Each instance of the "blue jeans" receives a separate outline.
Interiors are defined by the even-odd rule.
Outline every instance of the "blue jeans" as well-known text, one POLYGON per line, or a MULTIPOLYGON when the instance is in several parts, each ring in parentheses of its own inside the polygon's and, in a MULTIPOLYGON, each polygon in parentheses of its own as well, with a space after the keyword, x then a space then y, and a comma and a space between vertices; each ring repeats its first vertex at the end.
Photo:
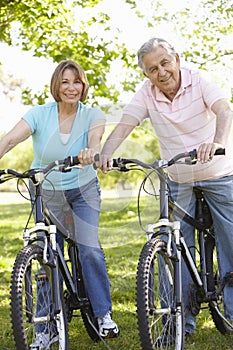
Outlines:
MULTIPOLYGON (((49 209, 64 226, 66 226, 66 213, 63 208, 68 205, 72 211, 74 223, 74 231, 75 239, 77 243, 79 252, 79 257, 82 267, 84 283, 90 300, 95 317, 104 316, 107 312, 112 310, 112 305, 110 291, 110 286, 104 254, 98 238, 98 229, 100 209, 101 200, 100 199, 100 187, 97 177, 86 185, 79 188, 63 191, 53 191, 43 190, 44 200, 46 205, 49 209)), ((58 233, 57 239, 62 249, 64 241, 58 233)))
MULTIPOLYGON (((233 271, 233 175, 219 179, 180 184, 169 180, 169 184, 172 197, 175 200, 193 216, 195 215, 195 196, 193 192, 193 188, 194 186, 201 189, 208 204, 212 215, 215 231, 218 260, 219 266, 220 278, 224 277, 226 273, 233 271)), ((183 262, 182 269, 183 296, 186 313, 186 331, 191 333, 194 332, 196 325, 196 320, 189 310, 188 305, 188 287, 192 280, 190 275, 184 263, 183 262)), ((225 313, 225 317, 230 320, 233 320, 233 288, 228 285, 224 288, 225 313)), ((181 229, 187 245, 191 247, 194 246, 195 240, 193 227, 184 222, 181 222, 181 229)))

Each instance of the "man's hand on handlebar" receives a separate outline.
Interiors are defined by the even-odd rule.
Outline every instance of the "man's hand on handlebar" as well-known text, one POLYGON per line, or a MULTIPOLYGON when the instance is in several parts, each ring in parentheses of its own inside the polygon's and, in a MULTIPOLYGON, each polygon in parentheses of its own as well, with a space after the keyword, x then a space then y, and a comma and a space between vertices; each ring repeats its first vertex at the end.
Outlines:
POLYGON ((222 144, 218 143, 204 143, 199 146, 197 154, 197 160, 202 163, 205 163, 212 160, 214 156, 214 154, 217 149, 224 148, 224 147, 222 144))
POLYGON ((98 160, 97 162, 95 157, 95 163, 97 167, 101 169, 104 174, 107 174, 108 171, 111 170, 113 161, 111 156, 110 155, 102 154, 98 156, 98 160))

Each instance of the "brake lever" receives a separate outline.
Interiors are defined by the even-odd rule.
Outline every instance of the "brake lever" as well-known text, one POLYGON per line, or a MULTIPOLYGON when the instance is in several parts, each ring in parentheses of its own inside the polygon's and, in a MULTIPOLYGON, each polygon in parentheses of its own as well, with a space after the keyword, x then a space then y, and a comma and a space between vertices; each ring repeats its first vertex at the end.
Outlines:
POLYGON ((59 171, 63 172, 64 173, 69 172, 73 169, 83 169, 83 166, 80 164, 72 166, 63 166, 59 167, 59 171))

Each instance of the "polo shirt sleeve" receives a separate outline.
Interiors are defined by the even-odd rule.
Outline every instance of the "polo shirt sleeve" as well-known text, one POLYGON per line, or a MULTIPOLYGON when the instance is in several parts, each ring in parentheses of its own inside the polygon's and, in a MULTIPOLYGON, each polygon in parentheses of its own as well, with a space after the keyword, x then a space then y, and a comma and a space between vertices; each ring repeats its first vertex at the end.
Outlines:
POLYGON ((227 97, 225 91, 217 85, 217 83, 209 77, 205 76, 204 73, 200 73, 200 85, 202 92, 202 94, 204 101, 209 108, 211 109, 212 105, 217 101, 221 99, 227 99, 227 97))
POLYGON ((145 119, 149 117, 148 109, 147 104, 149 92, 148 89, 148 82, 147 80, 134 96, 128 105, 123 109, 123 113, 124 115, 128 115, 137 119, 139 124, 145 119))

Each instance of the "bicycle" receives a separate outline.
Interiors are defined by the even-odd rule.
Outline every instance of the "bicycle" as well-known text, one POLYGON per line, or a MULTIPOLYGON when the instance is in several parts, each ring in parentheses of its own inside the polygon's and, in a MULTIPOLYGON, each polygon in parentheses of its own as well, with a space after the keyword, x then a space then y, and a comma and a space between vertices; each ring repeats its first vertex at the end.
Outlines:
MULTIPOLYGON (((178 154, 170 160, 157 160, 151 164, 147 164, 137 159, 127 159, 123 158, 113 159, 112 170, 117 170, 125 172, 132 170, 143 170, 146 174, 139 191, 140 192, 149 178, 152 185, 151 175, 155 172, 159 179, 160 203, 160 214, 158 222, 147 225, 146 234, 147 240, 141 251, 137 268, 136 287, 136 300, 138 328, 142 349, 146 350, 163 349, 167 348, 177 350, 183 350, 185 345, 184 308, 182 294, 182 277, 181 260, 182 256, 191 275, 193 283, 191 287, 191 303, 190 307, 194 316, 198 316, 203 304, 208 304, 209 310, 216 327, 223 334, 229 334, 233 332, 233 325, 224 317, 223 292, 226 283, 233 285, 233 273, 229 272, 221 281, 219 276, 213 224, 209 208, 200 189, 195 188, 196 198, 196 213, 194 218, 171 198, 167 181, 168 177, 166 169, 176 163, 195 164, 197 160, 197 151, 192 151, 178 154), (199 265, 192 255, 191 251, 184 240, 180 227, 180 222, 172 219, 171 212, 194 227, 196 231, 197 242, 195 248, 196 254, 199 253, 199 265), (149 174, 144 169, 150 169, 149 174)), ((216 155, 225 153, 225 149, 216 150, 216 155)), ((137 213, 140 220, 140 207, 137 213)))
POLYGON ((73 237, 73 222, 67 214, 68 224, 65 228, 47 208, 43 196, 42 185, 50 171, 70 171, 79 164, 78 157, 69 157, 65 159, 52 162, 44 169, 31 169, 23 173, 10 169, 0 170, 0 184, 12 179, 31 180, 35 192, 34 199, 30 195, 31 209, 23 234, 24 246, 17 256, 14 265, 11 278, 10 294, 11 304, 11 318, 16 350, 23 350, 30 349, 30 345, 34 342, 36 332, 39 328, 41 333, 49 338, 48 345, 42 349, 50 349, 69 350, 68 324, 74 315, 74 310, 80 310, 82 319, 88 334, 93 341, 101 341, 108 347, 99 334, 97 321, 93 313, 92 308, 85 289, 82 274, 82 268, 78 256, 78 249, 73 237), (56 241, 56 232, 62 233, 67 251, 67 258, 56 241), (33 226, 29 227, 32 216, 34 215, 33 226))

